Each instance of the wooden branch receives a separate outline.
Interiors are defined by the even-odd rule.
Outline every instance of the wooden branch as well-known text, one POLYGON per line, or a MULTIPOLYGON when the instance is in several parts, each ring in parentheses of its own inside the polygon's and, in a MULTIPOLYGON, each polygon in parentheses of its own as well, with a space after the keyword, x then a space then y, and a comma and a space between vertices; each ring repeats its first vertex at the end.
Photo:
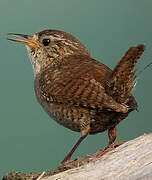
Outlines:
MULTIPOLYGON (((74 161, 68 163, 63 166, 63 165, 58 168, 58 173, 60 170, 64 171, 52 176, 48 176, 53 172, 49 171, 42 176, 37 174, 35 180, 39 178, 41 180, 114 180, 138 180, 136 179, 145 180, 152 180, 152 134, 146 134, 133 140, 127 142, 112 150, 108 149, 104 151, 100 151, 86 158, 80 160, 74 161), (103 154, 107 151, 110 151, 105 154, 103 154), (99 158, 102 153, 103 156, 99 158), (64 169, 70 169, 65 171, 64 170, 64 169)), ((3 180, 8 180, 9 174, 7 174, 3 180)), ((29 179, 33 179, 31 175, 29 179)), ((18 179, 16 178, 10 180, 14 180, 18 179)))

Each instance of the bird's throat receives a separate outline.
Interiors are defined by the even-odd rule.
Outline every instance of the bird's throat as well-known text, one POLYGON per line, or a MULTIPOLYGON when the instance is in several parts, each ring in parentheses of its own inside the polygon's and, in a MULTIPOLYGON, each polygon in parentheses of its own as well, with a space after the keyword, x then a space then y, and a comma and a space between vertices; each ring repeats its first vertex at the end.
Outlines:
POLYGON ((30 59, 30 63, 31 62, 34 75, 34 77, 38 74, 40 73, 41 67, 40 62, 39 64, 38 58, 34 55, 34 51, 30 50, 32 49, 30 48, 27 46, 26 45, 27 51, 30 59))

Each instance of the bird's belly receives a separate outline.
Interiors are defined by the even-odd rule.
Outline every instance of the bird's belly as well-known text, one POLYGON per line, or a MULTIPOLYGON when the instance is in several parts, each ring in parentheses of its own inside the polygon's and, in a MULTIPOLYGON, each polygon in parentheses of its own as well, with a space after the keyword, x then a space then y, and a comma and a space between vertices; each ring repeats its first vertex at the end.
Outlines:
POLYGON ((52 102, 52 103, 46 101, 39 96, 39 93, 36 93, 37 98, 39 102, 47 113, 55 120, 60 124, 67 128, 68 128, 74 131, 80 132, 81 131, 82 117, 85 122, 88 121, 87 123, 90 124, 90 134, 95 134, 101 132, 102 132, 115 126, 121 121, 126 118, 131 111, 137 108, 137 104, 133 97, 132 96, 131 102, 128 103, 128 104, 131 108, 132 106, 134 107, 128 111, 130 112, 125 113, 121 113, 110 111, 105 111, 99 112, 95 110, 94 110, 93 114, 92 111, 90 109, 84 108, 77 106, 78 107, 67 104, 64 104, 52 102), (85 121, 84 119, 85 116, 85 121))
POLYGON ((80 131, 79 114, 77 110, 76 108, 75 110, 75 108, 63 105, 54 103, 46 103, 44 104, 43 102, 43 105, 41 104, 42 105, 44 109, 49 115, 53 119, 58 123, 61 125, 74 131, 80 132, 80 131))
POLYGON ((88 119, 90 119, 90 125, 91 129, 90 130, 90 134, 95 134, 101 132, 102 132, 113 127, 119 123, 122 120, 127 117, 128 113, 124 113, 110 112, 109 111, 103 112, 98 113, 93 115, 93 117, 88 109, 81 108, 73 106, 66 105, 54 103, 48 103, 43 101, 41 104, 45 110, 49 115, 51 117, 57 122, 65 127, 70 129, 74 131, 80 132, 80 123, 82 116, 88 116, 88 119))

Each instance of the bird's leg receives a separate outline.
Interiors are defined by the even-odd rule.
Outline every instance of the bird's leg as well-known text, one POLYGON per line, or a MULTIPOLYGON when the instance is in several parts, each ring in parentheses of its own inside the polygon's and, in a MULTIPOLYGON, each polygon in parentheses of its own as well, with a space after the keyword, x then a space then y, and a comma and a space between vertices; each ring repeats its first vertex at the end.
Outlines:
POLYGON ((111 150, 111 147, 113 150, 114 146, 114 140, 115 142, 117 132, 116 127, 115 127, 108 129, 109 142, 108 146, 104 149, 102 149, 102 150, 98 155, 97 157, 99 158, 103 156, 105 154, 111 150))
POLYGON ((72 155, 78 147, 82 141, 86 138, 87 134, 85 135, 80 137, 79 139, 72 149, 67 155, 61 163, 65 163, 66 161, 70 160, 70 159, 72 155))
POLYGON ((116 139, 117 133, 116 126, 110 129, 108 129, 108 133, 109 141, 108 147, 112 145, 116 139))
POLYGON ((89 124, 85 129, 81 131, 82 136, 81 136, 77 142, 71 150, 66 156, 62 162, 60 163, 64 163, 69 160, 70 160, 70 159, 72 155, 78 147, 82 141, 86 138, 89 132, 90 128, 89 124))

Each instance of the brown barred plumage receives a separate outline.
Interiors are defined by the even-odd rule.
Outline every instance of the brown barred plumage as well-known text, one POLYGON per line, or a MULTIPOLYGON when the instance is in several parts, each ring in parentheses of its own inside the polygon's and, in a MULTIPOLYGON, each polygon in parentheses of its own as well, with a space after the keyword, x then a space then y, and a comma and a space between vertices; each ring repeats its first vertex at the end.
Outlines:
POLYGON ((113 143, 116 137, 116 125, 121 121, 127 117, 129 113, 137 108, 137 103, 132 95, 132 91, 134 87, 135 76, 135 72, 134 68, 138 60, 144 51, 146 45, 140 45, 135 47, 131 47, 117 65, 113 71, 105 65, 93 59, 87 50, 76 38, 69 34, 61 31, 53 30, 47 30, 36 33, 32 36, 17 34, 13 34, 25 38, 25 40, 9 39, 11 40, 26 44, 27 49, 31 57, 31 60, 35 76, 35 90, 38 101, 49 115, 59 123, 64 126, 74 131, 81 132, 82 136, 78 141, 74 147, 66 157, 63 162, 67 161, 84 138, 89 134, 94 134, 108 130, 109 140, 109 144, 113 143))

